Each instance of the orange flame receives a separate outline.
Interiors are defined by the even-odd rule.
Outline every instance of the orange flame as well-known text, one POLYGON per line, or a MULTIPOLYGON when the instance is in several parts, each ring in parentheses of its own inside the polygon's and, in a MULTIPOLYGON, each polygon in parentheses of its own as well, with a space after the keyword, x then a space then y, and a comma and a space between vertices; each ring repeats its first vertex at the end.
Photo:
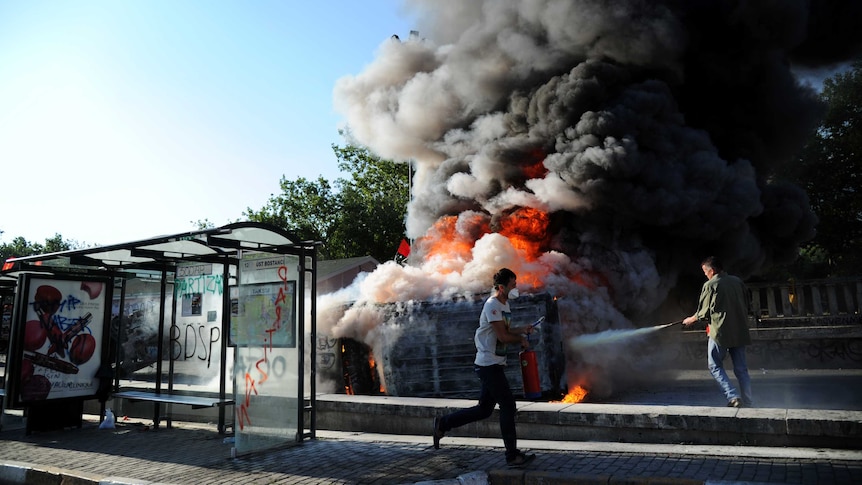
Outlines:
MULTIPOLYGON (((518 207, 490 219, 487 214, 477 213, 465 213, 440 217, 424 236, 416 240, 415 246, 426 261, 443 262, 435 270, 444 273, 456 272, 462 263, 472 260, 472 250, 477 240, 483 236, 494 231, 508 239, 511 244, 526 262, 534 262, 550 249, 550 215, 542 210, 530 207, 518 207)), ((566 273, 569 280, 588 288, 607 286, 608 282, 606 277, 600 273, 582 269, 578 273, 566 273)), ((541 289, 544 285, 545 274, 530 274, 522 273, 518 275, 520 284, 527 288, 541 289)))
MULTIPOLYGON (((417 240, 417 245, 425 250, 426 258, 430 259, 437 258, 470 260, 471 251, 477 239, 486 234, 491 232, 491 228, 485 216, 478 213, 472 216, 442 216, 423 237, 417 240)), ((541 210, 529 207, 520 207, 500 217, 495 223, 495 229, 509 240, 514 248, 524 255, 526 261, 534 261, 547 249, 548 231, 550 216, 541 210)))
POLYGON ((513 246, 522 253, 528 261, 535 261, 546 248, 548 235, 548 228, 550 220, 549 215, 541 210, 529 207, 521 207, 500 218, 499 223, 500 228, 499 233, 507 237, 513 246))
MULTIPOLYGON (((348 395, 354 395, 353 389, 349 382, 345 382, 344 389, 345 387, 345 394, 348 395)), ((344 354, 346 350, 345 345, 342 344, 341 348, 341 352, 342 356, 344 354)))
MULTIPOLYGON (((368 362, 369 366, 371 372, 376 374, 378 371, 376 362, 374 358, 373 354, 369 354, 368 362)), ((383 394, 386 392, 384 384, 383 384, 382 379, 379 386, 379 392, 383 394)))
POLYGON ((535 149, 530 154, 530 158, 538 160, 537 161, 523 167, 522 171, 526 177, 531 179, 542 178, 548 173, 548 169, 544 166, 543 162, 545 156, 544 152, 539 149, 535 149))
POLYGON ((583 401, 589 392, 584 388, 580 386, 574 386, 565 397, 561 400, 555 402, 566 403, 578 403, 583 401))
MULTIPOLYGON (((439 258, 446 260, 469 260, 476 238, 467 233, 458 230, 459 216, 443 216, 435 222, 425 235, 417 240, 415 245, 425 250, 427 259, 439 258)), ((487 222, 481 214, 477 214, 465 222, 461 216, 463 227, 468 227, 470 232, 480 236, 490 231, 487 222)))

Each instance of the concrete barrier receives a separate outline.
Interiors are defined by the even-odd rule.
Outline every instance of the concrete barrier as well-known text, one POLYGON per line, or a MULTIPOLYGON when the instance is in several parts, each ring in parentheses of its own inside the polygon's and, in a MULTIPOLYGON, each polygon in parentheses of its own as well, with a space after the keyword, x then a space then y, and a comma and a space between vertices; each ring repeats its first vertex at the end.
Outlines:
MULTIPOLYGON (((685 443, 694 444, 815 447, 862 449, 862 411, 803 410, 685 406, 656 406, 582 403, 574 404, 518 402, 518 434, 520 439, 571 441, 598 441, 644 443, 685 443)), ((403 398, 365 396, 323 395, 317 399, 317 424, 319 429, 410 435, 430 435, 432 418, 476 403, 469 400, 403 398)), ((462 427, 448 434, 454 436, 489 438, 499 437, 498 418, 496 414, 485 420, 462 427)))

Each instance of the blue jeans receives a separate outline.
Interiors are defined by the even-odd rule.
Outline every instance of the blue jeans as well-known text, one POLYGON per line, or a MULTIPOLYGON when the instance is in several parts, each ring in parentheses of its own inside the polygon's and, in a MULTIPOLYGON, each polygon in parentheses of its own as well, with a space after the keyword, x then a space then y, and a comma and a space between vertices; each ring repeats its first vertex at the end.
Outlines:
POLYGON ((515 418, 516 412, 516 403, 505 374, 503 365, 494 365, 490 366, 475 366, 474 370, 481 381, 481 390, 478 405, 460 410, 442 417, 440 421, 440 429, 445 432, 461 426, 487 418, 492 414, 496 403, 500 408, 500 428, 506 451, 506 459, 512 459, 517 455, 515 418))
POLYGON ((708 368, 710 372, 723 391, 728 401, 740 397, 744 406, 749 406, 753 405, 750 377, 748 372, 745 354, 745 346, 726 348, 716 343, 712 338, 708 338, 708 368), (723 361, 725 357, 729 352, 733 365, 733 370, 740 388, 742 396, 731 383, 729 377, 724 368, 723 361))

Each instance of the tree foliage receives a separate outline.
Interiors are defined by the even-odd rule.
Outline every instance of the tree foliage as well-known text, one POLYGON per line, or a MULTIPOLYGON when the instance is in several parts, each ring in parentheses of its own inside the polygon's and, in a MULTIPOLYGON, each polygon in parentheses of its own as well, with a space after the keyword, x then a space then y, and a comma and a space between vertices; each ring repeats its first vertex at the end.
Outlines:
POLYGON ((829 272, 833 274, 859 274, 862 269, 862 188, 862 61, 858 61, 850 69, 825 80, 822 98, 826 105, 826 111, 820 126, 801 154, 797 173, 790 175, 806 190, 813 208, 819 219, 816 238, 810 242, 808 249, 819 248, 828 255, 829 272))
POLYGON ((285 230, 301 240, 328 241, 334 232, 337 218, 338 198, 329 182, 321 176, 315 181, 300 177, 295 180, 290 180, 283 176, 280 182, 281 194, 272 195, 264 207, 257 211, 248 208, 244 214, 252 221, 268 223, 285 230))
POLYGON ((333 184, 321 176, 315 181, 301 177, 291 181, 283 176, 280 182, 281 193, 272 196, 261 210, 246 209, 245 215, 252 221, 270 223, 285 230, 301 240, 322 241, 321 255, 325 260, 370 255, 379 261, 385 261, 392 258, 405 231, 404 221, 408 199, 408 166, 379 158, 363 147, 349 144, 343 147, 332 145, 340 171, 351 175, 349 179, 339 178, 333 184))
POLYGON ((44 244, 28 241, 22 237, 16 237, 9 243, 0 244, 0 261, 4 261, 9 258, 14 257, 20 257, 57 252, 73 249, 77 249, 81 246, 77 241, 71 240, 64 240, 60 234, 55 234, 54 236, 45 240, 44 244))

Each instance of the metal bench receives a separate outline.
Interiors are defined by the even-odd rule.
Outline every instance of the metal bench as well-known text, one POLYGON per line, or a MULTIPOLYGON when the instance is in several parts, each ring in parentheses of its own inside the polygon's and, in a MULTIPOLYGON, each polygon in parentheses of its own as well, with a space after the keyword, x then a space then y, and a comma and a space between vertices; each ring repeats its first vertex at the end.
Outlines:
POLYGON ((198 409, 223 405, 230 405, 234 404, 233 398, 226 398, 223 400, 216 397, 209 397, 197 395, 191 395, 149 391, 130 391, 122 391, 113 393, 113 397, 123 398, 132 401, 146 401, 175 404, 188 405, 194 409, 198 409))
MULTIPOLYGON (((141 401, 154 402, 154 428, 158 429, 160 421, 160 403, 168 404, 187 405, 194 409, 199 409, 215 407, 223 407, 234 404, 234 397, 225 397, 225 399, 197 394, 185 394, 169 392, 157 392, 154 390, 122 390, 112 393, 113 398, 127 399, 132 402, 141 401)), ((224 423, 220 422, 219 427, 219 432, 224 434, 225 430, 224 423)), ((166 421, 168 429, 172 426, 169 416, 166 421)))

